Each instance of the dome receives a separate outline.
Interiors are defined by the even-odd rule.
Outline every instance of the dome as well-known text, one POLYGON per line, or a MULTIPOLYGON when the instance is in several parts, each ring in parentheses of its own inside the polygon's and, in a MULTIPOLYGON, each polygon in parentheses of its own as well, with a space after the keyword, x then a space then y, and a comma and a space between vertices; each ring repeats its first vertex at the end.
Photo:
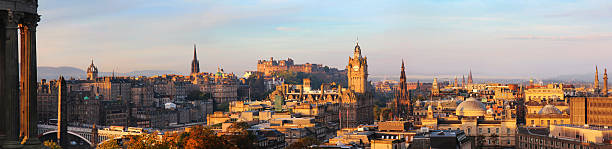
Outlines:
POLYGON ((551 104, 545 106, 537 113, 540 114, 562 114, 562 112, 557 108, 553 105, 549 105, 551 104))
POLYGON ((471 97, 471 98, 466 99, 466 100, 457 106, 456 111, 456 115, 463 116, 471 116, 475 117, 479 116, 483 116, 486 114, 486 110, 485 106, 481 102, 476 100, 476 99, 471 97))

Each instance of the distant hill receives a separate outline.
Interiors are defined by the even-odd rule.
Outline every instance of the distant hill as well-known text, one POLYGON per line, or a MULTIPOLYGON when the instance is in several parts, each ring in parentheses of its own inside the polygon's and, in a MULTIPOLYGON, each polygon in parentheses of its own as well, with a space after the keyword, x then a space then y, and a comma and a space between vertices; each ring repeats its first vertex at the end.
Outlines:
MULTIPOLYGON (((55 67, 42 66, 38 68, 38 78, 39 80, 43 79, 52 80, 59 78, 60 75, 62 75, 66 78, 85 79, 86 77, 86 71, 78 68, 65 66, 55 67)), ((182 73, 173 71, 165 70, 138 70, 140 71, 135 71, 124 73, 115 73, 116 76, 151 76, 169 74, 184 74, 182 73)), ((112 76, 112 72, 99 72, 99 76, 112 76)))
POLYGON ((86 73, 85 71, 78 68, 72 67, 60 66, 62 67, 56 67, 40 66, 42 67, 38 67, 38 79, 44 79, 51 80, 59 78, 60 75, 62 75, 66 78, 86 78, 86 73))
MULTIPOLYGON (((580 74, 562 75, 546 79, 545 80, 557 81, 561 81, 578 82, 592 82, 594 79, 594 73, 586 73, 584 74, 580 74)), ((600 74, 600 79, 604 78, 603 77, 603 74, 600 74)))

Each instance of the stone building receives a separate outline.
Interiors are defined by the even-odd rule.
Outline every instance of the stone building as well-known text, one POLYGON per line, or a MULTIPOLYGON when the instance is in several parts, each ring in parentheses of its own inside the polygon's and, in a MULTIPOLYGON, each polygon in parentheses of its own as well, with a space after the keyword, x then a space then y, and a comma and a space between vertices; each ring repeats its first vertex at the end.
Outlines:
POLYGON ((584 125, 586 124, 591 125, 608 126, 612 126, 612 107, 612 97, 571 97, 570 100, 570 108, 571 114, 570 121, 571 119, 571 124, 576 125, 584 125))
MULTIPOLYGON (((319 90, 313 90, 310 83, 309 79, 305 79, 302 85, 292 85, 286 84, 280 87, 278 87, 276 91, 272 93, 270 99, 274 99, 273 95, 281 95, 284 99, 289 101, 294 100, 301 102, 306 102, 311 104, 320 105, 331 104, 331 107, 338 107, 331 111, 319 113, 324 114, 331 120, 335 121, 334 117, 338 117, 340 128, 355 127, 359 126, 361 124, 372 124, 374 120, 373 111, 373 89, 367 77, 367 58, 362 57, 360 47, 357 43, 354 50, 354 56, 349 58, 349 63, 347 67, 347 74, 349 82, 348 88, 343 88, 334 82, 322 84, 319 90)), ((317 106, 312 106, 313 107, 321 108, 317 106)))
POLYGON ((564 85, 562 84, 549 84, 545 87, 540 87, 532 88, 525 90, 525 101, 529 101, 544 102, 544 103, 549 102, 554 102, 559 101, 568 102, 565 98, 564 85))
POLYGON ((570 124, 570 117, 569 113, 565 112, 563 112, 553 105, 552 104, 548 104, 538 111, 538 113, 527 113, 526 116, 526 125, 528 126, 537 127, 535 126, 542 127, 548 127, 552 125, 570 124))
POLYGON ((320 64, 312 64, 308 63, 304 64, 294 64, 294 62, 290 57, 286 60, 276 60, 272 57, 271 56, 270 60, 259 60, 257 64, 257 71, 259 72, 263 72, 265 76, 270 76, 274 74, 276 72, 289 71, 296 72, 313 73, 322 72, 329 71, 329 70, 338 72, 338 70, 334 68, 328 68, 325 67, 320 64))
POLYGON ((428 108, 428 113, 426 118, 421 119, 422 127, 427 127, 433 130, 463 130, 468 137, 470 137, 473 142, 473 146, 484 148, 513 147, 515 143, 516 123, 516 118, 511 113, 511 109, 507 108, 504 111, 503 115, 496 115, 491 111, 486 109, 485 105, 481 102, 472 97, 471 97, 460 103, 456 108, 454 115, 439 116, 437 118, 435 112, 431 104, 428 108))

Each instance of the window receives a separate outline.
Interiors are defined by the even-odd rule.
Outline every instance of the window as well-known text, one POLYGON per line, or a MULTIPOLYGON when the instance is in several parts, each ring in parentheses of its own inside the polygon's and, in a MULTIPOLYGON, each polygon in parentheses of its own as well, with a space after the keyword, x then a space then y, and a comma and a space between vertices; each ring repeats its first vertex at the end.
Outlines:
POLYGON ((488 130, 487 133, 491 133, 491 129, 489 128, 486 129, 488 130))
POLYGON ((479 133, 482 133, 482 128, 479 128, 479 133))
POLYGON ((534 125, 535 125, 535 124, 534 120, 531 120, 531 124, 534 125))
POLYGON ((499 128, 496 128, 496 133, 499 133, 499 128))
POLYGON ((507 134, 508 134, 512 133, 511 132, 510 128, 507 128, 507 132, 506 130, 507 134))

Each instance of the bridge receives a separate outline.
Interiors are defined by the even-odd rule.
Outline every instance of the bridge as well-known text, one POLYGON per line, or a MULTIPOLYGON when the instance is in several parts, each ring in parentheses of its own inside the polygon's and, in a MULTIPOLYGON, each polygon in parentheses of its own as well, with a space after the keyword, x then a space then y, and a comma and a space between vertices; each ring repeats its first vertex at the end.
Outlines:
MULTIPOLYGON (((100 143, 110 139, 120 138, 124 136, 131 135, 139 135, 144 133, 141 128, 135 128, 129 127, 127 131, 123 131, 123 127, 118 126, 104 127, 101 129, 96 128, 96 129, 85 127, 76 127, 68 126, 68 130, 67 134, 69 139, 70 145, 74 148, 79 148, 96 146, 100 143)), ((41 141, 47 141, 49 140, 56 141, 57 135, 57 125, 52 125, 38 124, 38 131, 39 137, 41 141)))

